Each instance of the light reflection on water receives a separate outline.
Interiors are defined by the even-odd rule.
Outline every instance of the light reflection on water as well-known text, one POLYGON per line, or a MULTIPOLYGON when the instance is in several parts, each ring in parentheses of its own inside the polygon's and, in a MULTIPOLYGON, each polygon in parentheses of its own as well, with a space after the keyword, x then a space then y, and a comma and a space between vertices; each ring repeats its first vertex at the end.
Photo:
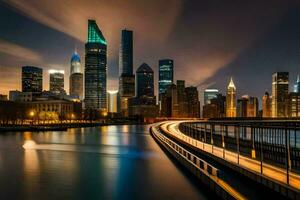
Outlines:
POLYGON ((23 133, 9 133, 0 135, 0 199, 116 199, 207 199, 202 191, 183 175, 165 155, 148 133, 148 127, 142 126, 106 126, 102 127, 70 129, 66 132, 53 132, 33 133, 29 132, 23 133))

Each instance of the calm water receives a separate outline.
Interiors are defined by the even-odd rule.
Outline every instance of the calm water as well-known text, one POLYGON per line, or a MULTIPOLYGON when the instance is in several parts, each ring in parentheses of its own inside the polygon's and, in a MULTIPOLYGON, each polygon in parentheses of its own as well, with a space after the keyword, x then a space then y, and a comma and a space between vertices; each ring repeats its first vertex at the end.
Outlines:
POLYGON ((72 199, 174 199, 208 199, 202 188, 185 176, 164 153, 148 133, 148 126, 106 126, 92 128, 70 129, 65 132, 49 132, 37 133, 33 132, 0 134, 0 199, 6 200, 15 199, 39 199, 43 200, 72 199), (22 146, 25 142, 32 149, 24 149, 22 146))

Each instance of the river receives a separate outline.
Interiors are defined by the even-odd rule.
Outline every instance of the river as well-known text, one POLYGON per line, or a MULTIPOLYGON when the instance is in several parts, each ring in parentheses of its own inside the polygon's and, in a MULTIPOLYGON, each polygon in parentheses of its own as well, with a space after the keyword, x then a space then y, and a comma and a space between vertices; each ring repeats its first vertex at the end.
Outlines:
POLYGON ((28 200, 35 199, 45 200, 72 199, 150 199, 176 200, 189 199, 209 199, 208 193, 197 182, 188 177, 189 173, 184 173, 160 148, 148 132, 149 126, 121 125, 119 126, 108 126, 85 128, 76 128, 65 131, 33 132, 9 132, 0 134, 0 198, 5 200, 16 199, 28 200))

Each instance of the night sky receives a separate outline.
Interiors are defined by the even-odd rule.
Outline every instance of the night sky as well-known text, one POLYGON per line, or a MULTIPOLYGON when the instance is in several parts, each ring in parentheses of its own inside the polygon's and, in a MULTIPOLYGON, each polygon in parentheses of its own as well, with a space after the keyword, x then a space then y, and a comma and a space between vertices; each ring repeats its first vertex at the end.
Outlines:
MULTIPOLYGON (((0 0, 0 93, 7 94, 9 90, 21 89, 21 66, 26 65, 41 66, 44 70, 44 89, 48 89, 48 69, 62 69, 66 70, 65 79, 66 88, 68 92, 69 63, 72 52, 77 48, 84 63, 84 46, 87 36, 87 20, 91 18, 96 20, 108 43, 108 89, 118 89, 118 52, 121 30, 127 28, 134 31, 134 71, 143 62, 147 63, 154 69, 157 80, 158 59, 171 58, 175 60, 175 79, 184 79, 188 85, 197 85, 201 93, 205 87, 215 87, 224 92, 228 81, 232 75, 237 87, 238 96, 245 94, 253 95, 260 98, 267 89, 271 93, 271 74, 276 71, 290 71, 290 90, 300 70, 300 1, 278 0, 205 0, 114 0, 25 0, 0 0)), ((157 91, 157 82, 155 86, 157 91)))

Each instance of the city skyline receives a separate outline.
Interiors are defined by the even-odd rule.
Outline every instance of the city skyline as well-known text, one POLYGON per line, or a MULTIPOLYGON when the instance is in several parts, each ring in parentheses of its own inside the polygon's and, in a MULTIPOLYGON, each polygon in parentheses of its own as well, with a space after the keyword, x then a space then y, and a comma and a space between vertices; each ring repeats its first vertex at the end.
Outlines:
MULTIPOLYGON (((223 94, 229 77, 233 76, 238 87, 237 96, 245 94, 261 97, 266 90, 270 92, 271 88, 269 75, 276 71, 290 71, 290 83, 295 82, 298 71, 297 67, 300 63, 298 54, 300 41, 295 37, 299 32, 299 28, 294 25, 300 17, 296 11, 299 5, 296 1, 277 1, 267 10, 263 12, 259 9, 253 21, 249 20, 251 8, 266 8, 269 3, 261 3, 254 1, 249 8, 241 4, 231 2, 221 8, 217 8, 216 3, 208 3, 203 1, 195 2, 170 1, 168 15, 159 24, 154 24, 155 16, 149 14, 152 18, 148 20, 142 19, 133 21, 126 19, 119 21, 113 26, 109 26, 107 22, 115 16, 115 12, 124 7, 123 3, 116 3, 116 9, 108 4, 107 11, 100 15, 93 12, 91 17, 96 19, 108 41, 108 84, 114 89, 118 89, 118 52, 120 31, 125 28, 129 28, 135 32, 134 53, 134 71, 143 61, 153 67, 156 84, 158 79, 158 60, 165 58, 174 59, 174 79, 183 79, 187 81, 186 85, 200 85, 199 89, 201 94, 204 88, 211 87, 218 88, 223 94), (245 13, 237 22, 236 31, 228 31, 225 26, 231 27, 233 14, 241 15, 245 13), (208 11, 201 14, 207 18, 203 21, 199 20, 202 16, 195 11, 203 5, 208 11), (242 30, 246 25, 256 37, 252 38, 242 30), (228 15, 230 5, 241 10, 228 15), (224 25, 220 25, 213 17, 224 17, 224 25), (157 33, 151 33, 147 30, 156 28, 163 37, 159 38, 157 33), (231 59, 222 59, 227 54, 237 54, 231 59), (238 33, 243 41, 236 41, 232 38, 238 33), (263 67, 264 71, 257 75, 253 72, 263 67), (242 48, 236 42, 244 43, 251 43, 242 48), (250 84, 255 74, 257 78, 256 84, 250 84), (208 46, 204 39, 208 39, 214 48, 208 46), (214 34, 216 29, 225 35, 221 37, 219 34, 214 34), (196 45, 192 45, 190 40, 197 41, 196 45), (194 36, 201 32, 204 37, 194 36), (214 14, 215 11, 220 11, 219 15, 214 14), (203 28, 192 28, 196 25, 203 28), (169 49, 179 49, 175 52, 169 49), (194 8, 187 13, 187 9, 194 8), (187 23, 192 18, 196 19, 187 23), (191 52, 192 48, 197 53, 191 52), (188 29, 192 33, 186 33, 188 29), (163 26, 169 24, 168 28, 163 26), (258 29, 258 33, 253 29, 258 29), (228 42, 224 44, 226 38, 228 42), (212 74, 211 69, 215 69, 212 74), (177 41, 176 45, 173 41, 177 41)), ((32 14, 38 12, 37 8, 41 8, 40 3, 34 4, 30 1, 25 5, 17 1, 12 1, 7 3, 1 2, 0 7, 2 17, 0 23, 4 25, 5 29, 0 35, 0 41, 2 49, 0 53, 1 63, 1 76, 6 77, 8 73, 19 81, 21 66, 26 65, 41 66, 46 73, 50 68, 66 70, 65 81, 69 76, 69 60, 75 45, 78 49, 79 55, 83 58, 84 45, 86 34, 85 28, 87 19, 86 12, 75 18, 80 20, 77 26, 72 27, 72 16, 63 16, 57 25, 69 23, 65 30, 48 20, 57 14, 55 10, 50 11, 50 17, 44 19, 32 14), (19 59, 15 58, 8 50, 12 48, 16 49, 19 59), (17 28, 21 30, 26 29, 21 36, 15 29, 17 28), (39 43, 34 42, 36 34, 40 36, 39 43), (23 15, 18 14, 16 10, 23 10, 23 15), (14 22, 21 20, 22 24, 14 22), (12 23, 5 23, 7 19, 12 23), (77 32, 72 32, 75 28, 77 32), (45 50, 46 42, 48 46, 45 50)), ((4 78, 0 83, 1 93, 7 93, 8 88, 20 90, 21 84, 4 78)), ((132 9, 140 8, 135 15, 146 11, 150 13, 157 10, 155 3, 146 3, 147 6, 138 4, 132 9)), ((86 3, 78 1, 76 8, 85 11, 87 7, 86 3)), ((44 75, 44 89, 48 89, 48 75, 44 75)), ((53 5, 49 2, 51 8, 64 7, 64 2, 59 5, 53 5)), ((69 84, 66 82, 65 90, 68 91, 69 84)), ((156 95, 158 87, 155 83, 156 95)), ((290 90, 292 90, 292 84, 290 84, 290 90)), ((128 18, 134 19, 133 15, 128 18)))

